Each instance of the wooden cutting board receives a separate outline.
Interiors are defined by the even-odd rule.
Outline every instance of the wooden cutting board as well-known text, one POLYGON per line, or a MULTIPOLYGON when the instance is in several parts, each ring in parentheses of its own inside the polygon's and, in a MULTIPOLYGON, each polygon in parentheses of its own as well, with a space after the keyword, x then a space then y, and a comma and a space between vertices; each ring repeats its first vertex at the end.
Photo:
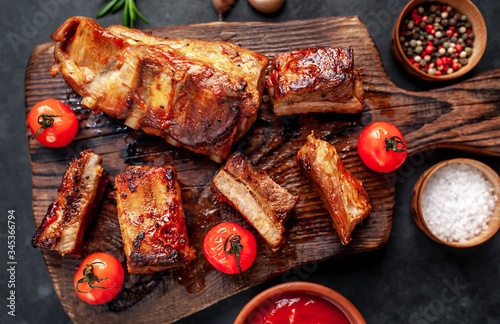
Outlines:
MULTIPOLYGON (((258 119, 245 137, 232 148, 242 152, 273 179, 292 193, 301 197, 287 226, 286 244, 275 254, 240 215, 226 204, 217 202, 210 188, 211 179, 220 165, 203 156, 170 146, 161 139, 123 126, 122 122, 101 114, 95 115, 79 105, 80 99, 59 75, 53 79, 47 71, 53 62, 53 43, 38 45, 33 52, 26 73, 26 112, 38 101, 53 97, 67 103, 76 111, 80 122, 78 135, 68 147, 50 150, 29 137, 33 179, 33 205, 35 225, 39 226, 48 206, 53 200, 70 159, 84 149, 90 148, 103 157, 103 164, 112 184, 115 176, 129 165, 171 165, 177 170, 187 219, 188 234, 198 253, 197 259, 184 269, 170 270, 153 275, 126 275, 123 289, 114 300, 104 305, 91 306, 81 302, 74 292, 72 281, 81 259, 60 256, 51 252, 43 252, 48 271, 61 302, 72 321, 82 323, 97 320, 109 323, 122 323, 132 318, 138 323, 175 321, 252 286, 304 264, 379 248, 387 242, 391 229, 395 192, 395 174, 378 174, 367 169, 360 160, 356 150, 357 139, 364 126, 376 121, 387 121, 397 125, 405 136, 415 159, 425 158, 425 154, 414 154, 433 147, 451 147, 500 156, 500 69, 485 73, 452 86, 432 91, 416 93, 399 89, 388 79, 375 45, 367 29, 357 16, 281 23, 219 23, 152 29, 154 35, 173 38, 194 38, 229 41, 271 57, 278 53, 314 46, 354 46, 355 66, 360 71, 365 91, 365 112, 356 115, 322 114, 276 117, 271 111, 269 98, 265 96, 258 119), (352 244, 341 246, 328 215, 319 198, 296 164, 296 154, 310 132, 336 146, 347 167, 364 185, 370 197, 374 212, 354 231, 352 244), (253 267, 240 275, 224 275, 210 266, 201 252, 203 237, 212 226, 223 221, 235 221, 250 229, 258 239, 258 255, 253 267)), ((105 251, 117 257, 125 265, 112 185, 108 185, 107 192, 86 240, 84 256, 97 251, 105 251)))

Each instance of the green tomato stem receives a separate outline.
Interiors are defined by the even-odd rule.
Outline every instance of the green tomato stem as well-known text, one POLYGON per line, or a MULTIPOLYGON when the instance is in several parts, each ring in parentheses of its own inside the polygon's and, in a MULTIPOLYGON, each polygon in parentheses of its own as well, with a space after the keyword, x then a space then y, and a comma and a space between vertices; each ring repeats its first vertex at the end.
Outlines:
POLYGON ((408 152, 410 151, 406 149, 406 146, 403 140, 398 136, 393 136, 389 138, 385 138, 385 142, 386 146, 384 147, 388 153, 390 149, 391 150, 394 151, 398 153, 408 152), (398 144, 399 145, 403 146, 400 148, 398 148, 398 144))
POLYGON ((99 278, 94 274, 93 269, 93 265, 97 263, 101 264, 105 264, 105 263, 97 261, 93 262, 93 263, 85 265, 84 269, 83 270, 83 277, 77 281, 76 285, 75 283, 75 288, 78 292, 83 293, 88 293, 92 292, 95 288, 101 288, 107 290, 109 290, 115 287, 116 283, 111 287, 107 288, 102 286, 96 285, 94 285, 94 282, 99 282, 103 280, 110 280, 107 278, 99 278), (79 290, 78 285, 86 282, 92 289, 92 290, 88 292, 83 291, 79 290))
POLYGON ((232 234, 226 238, 226 239, 224 243, 224 252, 228 255, 234 254, 236 259, 237 267, 240 273, 242 272, 239 259, 240 253, 243 247, 244 246, 240 243, 241 239, 240 235, 232 234), (228 250, 228 241, 230 245, 228 250))
POLYGON ((41 114, 43 115, 38 116, 37 122, 42 126, 38 129, 38 130, 33 136, 34 140, 41 132, 41 131, 47 128, 49 128, 53 126, 54 119, 52 118, 57 117, 63 117, 59 115, 41 114))

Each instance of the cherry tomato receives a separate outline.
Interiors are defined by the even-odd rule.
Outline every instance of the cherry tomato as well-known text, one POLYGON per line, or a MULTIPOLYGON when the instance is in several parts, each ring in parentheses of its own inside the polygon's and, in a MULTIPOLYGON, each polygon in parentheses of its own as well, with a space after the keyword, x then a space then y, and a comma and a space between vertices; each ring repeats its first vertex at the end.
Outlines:
POLYGON ((92 254, 85 258, 76 273, 74 279, 74 285, 77 295, 84 301, 90 304, 100 304, 105 303, 113 299, 119 292, 122 286, 124 278, 124 273, 123 268, 119 261, 114 257, 106 253, 99 252, 92 254))
POLYGON ((404 163, 408 153, 406 143, 400 131, 392 124, 385 122, 375 122, 366 127, 362 132, 358 140, 357 146, 359 155, 367 167, 375 171, 383 173, 391 172, 395 170, 404 163))
POLYGON ((48 99, 40 102, 33 106, 27 117, 27 123, 35 139, 45 146, 54 148, 68 145, 74 138, 78 130, 78 121, 75 113, 65 104, 55 99, 48 99))
POLYGON ((257 251, 256 241, 252 233, 235 223, 227 222, 216 225, 206 235, 203 244, 203 250, 206 258, 214 267, 222 272, 229 274, 235 274, 246 270, 251 266, 255 259, 257 251))

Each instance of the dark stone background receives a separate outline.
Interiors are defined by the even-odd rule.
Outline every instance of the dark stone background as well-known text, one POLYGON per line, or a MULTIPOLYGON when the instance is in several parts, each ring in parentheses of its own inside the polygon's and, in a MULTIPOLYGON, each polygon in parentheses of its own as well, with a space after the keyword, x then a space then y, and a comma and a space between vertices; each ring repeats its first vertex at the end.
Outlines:
MULTIPOLYGON (((433 242, 417 228, 410 214, 410 196, 415 181, 425 169, 440 160, 452 157, 472 157, 486 162, 499 172, 500 166, 498 159, 482 157, 454 151, 440 150, 410 157, 408 161, 398 172, 393 231, 387 245, 378 251, 349 256, 301 268, 295 273, 277 277, 267 282, 249 289, 184 319, 178 323, 232 323, 240 310, 253 296, 267 288, 288 280, 302 280, 320 283, 336 290, 348 298, 360 311, 369 323, 500 323, 500 273, 499 260, 500 238, 498 234, 481 246, 463 250, 448 248, 433 242), (459 287, 454 294, 449 286, 459 287)), ((24 93, 24 75, 29 56, 35 45, 49 41, 49 35, 68 17, 78 15, 93 17, 107 1, 103 0, 74 1, 68 0, 2 0, 0 51, 0 71, 1 75, 0 102, 2 117, 0 121, 0 180, 0 323, 63 323, 69 321, 54 291, 39 250, 31 247, 30 240, 35 230, 31 206, 31 180, 30 163, 25 130, 24 93), (7 315, 7 219, 9 209, 16 210, 16 257, 18 261, 16 277, 16 318, 7 315), (34 19, 38 19, 39 26, 29 29, 34 19), (43 8, 48 8, 50 19, 46 15, 43 8)), ((287 0, 283 8, 275 14, 265 15, 253 10, 245 0, 238 0, 224 20, 231 22, 258 21, 275 22, 333 16, 358 15, 367 25, 381 54, 387 73, 395 84, 405 89, 419 91, 442 85, 428 85, 407 77, 395 63, 390 50, 390 32, 399 12, 408 1, 404 0, 374 1, 351 0, 321 1, 287 0)), ((138 7, 149 20, 149 25, 139 21, 136 26, 141 29, 165 26, 203 23, 218 20, 210 0, 137 0, 138 7)), ((482 60, 470 75, 500 67, 500 43, 498 23, 500 4, 498 0, 474 0, 483 15, 488 29, 488 45, 482 60)), ((121 23, 121 13, 97 20, 104 26, 121 23)))

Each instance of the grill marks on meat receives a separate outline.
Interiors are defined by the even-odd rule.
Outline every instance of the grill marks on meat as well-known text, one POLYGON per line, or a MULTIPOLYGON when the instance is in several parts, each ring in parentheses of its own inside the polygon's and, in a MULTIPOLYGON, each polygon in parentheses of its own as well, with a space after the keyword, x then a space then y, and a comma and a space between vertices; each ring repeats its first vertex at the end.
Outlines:
POLYGON ((54 77, 59 71, 73 89, 83 97, 82 104, 97 112, 103 112, 111 116, 125 120, 125 124, 134 129, 142 128, 145 132, 162 137, 173 145, 185 147, 195 152, 207 155, 219 162, 228 157, 232 145, 247 131, 255 120, 262 96, 268 59, 264 56, 229 43, 194 40, 166 40, 123 27, 113 26, 105 30, 91 19, 82 17, 71 17, 50 37, 57 42, 54 53, 56 62, 49 70, 54 77))
POLYGON ((212 182, 219 201, 224 201, 228 203, 236 209, 252 224, 267 243, 274 251, 278 250, 284 240, 283 236, 285 231, 284 224, 289 217, 291 211, 300 197, 292 195, 269 178, 265 172, 257 168, 244 156, 240 152, 235 152, 228 159, 225 165, 214 177, 212 182))
POLYGON ((57 251, 62 255, 69 254, 80 256, 83 249, 83 237, 90 223, 94 213, 102 197, 107 181, 103 171, 101 157, 90 150, 87 150, 80 153, 81 157, 78 159, 73 159, 63 177, 62 183, 58 191, 58 195, 56 199, 49 207, 47 213, 32 240, 32 246, 57 251))
POLYGON ((181 197, 181 193, 175 170, 171 167, 134 166, 115 176, 115 181, 117 208, 124 249, 127 260, 128 272, 133 273, 152 273, 170 268, 187 264, 196 257, 196 251, 189 246, 181 197))
POLYGON ((317 139, 312 134, 307 137, 305 145, 298 151, 297 160, 299 165, 311 182, 320 196, 333 221, 333 225, 336 230, 342 244, 347 245, 352 239, 352 233, 356 225, 369 215, 371 211, 371 207, 368 195, 362 185, 362 182, 356 179, 349 170, 346 169, 342 161, 335 148, 327 142, 317 139))
POLYGON ((253 107, 258 107, 265 85, 265 71, 269 60, 263 56, 234 44, 226 42, 213 42, 194 39, 166 39, 149 35, 135 29, 131 29, 120 25, 114 25, 107 28, 110 33, 120 38, 131 45, 153 45, 167 51, 170 50, 188 59, 195 60, 205 63, 213 67, 217 70, 226 72, 234 84, 243 85, 246 87, 241 91, 247 105, 253 107))
POLYGON ((135 93, 141 100, 135 105, 131 114, 134 118, 133 123, 130 118, 126 120, 126 124, 139 124, 146 132, 161 136, 168 130, 169 135, 182 145, 196 149, 210 146, 212 142, 217 142, 231 135, 241 118, 239 106, 241 99, 238 93, 238 89, 231 89, 232 85, 225 74, 217 71, 206 65, 194 65, 170 52, 166 52, 153 47, 144 46, 136 50, 143 57, 148 57, 139 63, 139 73, 135 93), (171 62, 170 68, 165 69, 165 61, 171 62), (169 102, 165 101, 165 93, 170 93, 169 102), (224 97, 224 105, 220 105, 222 97, 224 97), (171 111, 164 112, 169 106, 171 111), (225 109, 213 109, 221 106, 225 109))
POLYGON ((357 113, 363 111, 363 93, 362 84, 357 74, 354 70, 354 59, 352 47, 339 48, 327 47, 309 48, 304 51, 297 51, 277 55, 273 58, 270 75, 268 79, 268 91, 273 104, 274 112, 278 115, 285 115, 301 113, 316 112, 357 113))

